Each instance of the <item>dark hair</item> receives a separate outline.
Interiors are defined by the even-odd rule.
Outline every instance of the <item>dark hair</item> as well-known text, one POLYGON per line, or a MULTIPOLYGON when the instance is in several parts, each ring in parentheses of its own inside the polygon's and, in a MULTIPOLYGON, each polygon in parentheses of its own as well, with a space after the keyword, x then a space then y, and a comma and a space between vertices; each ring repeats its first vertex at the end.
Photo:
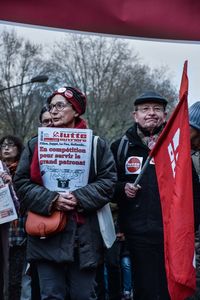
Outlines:
POLYGON ((3 136, 0 140, 0 149, 1 151, 1 147, 5 140, 7 140, 13 142, 17 148, 18 151, 16 152, 18 152, 16 158, 16 160, 20 160, 19 159, 24 148, 24 146, 20 138, 16 137, 17 136, 8 135, 7 136, 3 136))
POLYGON ((42 122, 42 117, 45 112, 48 112, 48 110, 47 106, 43 106, 41 110, 39 116, 39 120, 41 124, 42 122))

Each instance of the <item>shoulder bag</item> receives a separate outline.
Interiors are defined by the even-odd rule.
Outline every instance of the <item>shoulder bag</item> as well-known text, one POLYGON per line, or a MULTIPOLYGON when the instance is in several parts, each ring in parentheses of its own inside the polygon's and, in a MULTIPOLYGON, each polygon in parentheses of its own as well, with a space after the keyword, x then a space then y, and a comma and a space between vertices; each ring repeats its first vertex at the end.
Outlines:
POLYGON ((25 229, 27 233, 31 236, 37 236, 41 238, 45 238, 49 236, 57 233, 63 230, 64 230, 65 227, 67 223, 67 216, 65 212, 61 211, 57 211, 53 212, 51 216, 45 216, 29 211, 27 215, 27 217, 25 225, 25 229))

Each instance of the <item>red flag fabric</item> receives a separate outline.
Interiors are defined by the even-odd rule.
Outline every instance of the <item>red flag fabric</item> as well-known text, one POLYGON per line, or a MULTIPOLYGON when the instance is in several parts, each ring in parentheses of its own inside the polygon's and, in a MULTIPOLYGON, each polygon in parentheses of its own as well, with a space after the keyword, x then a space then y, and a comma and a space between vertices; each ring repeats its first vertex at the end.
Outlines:
POLYGON ((188 65, 187 61, 185 61, 183 71, 181 82, 180 90, 179 92, 179 96, 180 102, 183 98, 183 100, 187 101, 188 89, 188 85, 189 85, 188 81, 187 72, 187 63, 188 65))
POLYGON ((155 147, 149 155, 154 157, 160 195, 163 219, 164 236, 165 263, 169 292, 172 300, 182 300, 191 295, 195 292, 196 281, 195 274, 195 269, 193 265, 194 255, 194 219, 193 204, 192 181, 192 171, 190 155, 190 139, 188 113, 187 96, 188 81, 187 76, 187 61, 184 66, 180 94, 181 98, 176 108, 161 135, 155 147))

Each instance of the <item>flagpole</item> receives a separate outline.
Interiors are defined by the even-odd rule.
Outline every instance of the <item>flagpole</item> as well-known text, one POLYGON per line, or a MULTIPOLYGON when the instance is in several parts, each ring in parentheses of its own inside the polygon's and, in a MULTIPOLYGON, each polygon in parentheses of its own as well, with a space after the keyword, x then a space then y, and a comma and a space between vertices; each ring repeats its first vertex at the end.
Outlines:
POLYGON ((148 156, 142 168, 140 173, 137 177, 134 183, 133 182, 134 187, 135 185, 136 187, 139 182, 145 171, 146 170, 149 163, 152 158, 152 156, 148 156))

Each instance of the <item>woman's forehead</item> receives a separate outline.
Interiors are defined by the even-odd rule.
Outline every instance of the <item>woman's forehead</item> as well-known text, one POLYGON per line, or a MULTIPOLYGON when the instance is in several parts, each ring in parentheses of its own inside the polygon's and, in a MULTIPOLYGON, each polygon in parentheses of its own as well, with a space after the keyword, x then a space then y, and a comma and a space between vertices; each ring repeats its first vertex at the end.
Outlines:
POLYGON ((52 103, 61 102, 67 102, 67 101, 64 96, 58 94, 53 97, 52 98, 50 103, 51 103, 54 102, 52 103))
POLYGON ((7 139, 4 139, 3 143, 13 143, 15 142, 11 139, 5 138, 7 139))

